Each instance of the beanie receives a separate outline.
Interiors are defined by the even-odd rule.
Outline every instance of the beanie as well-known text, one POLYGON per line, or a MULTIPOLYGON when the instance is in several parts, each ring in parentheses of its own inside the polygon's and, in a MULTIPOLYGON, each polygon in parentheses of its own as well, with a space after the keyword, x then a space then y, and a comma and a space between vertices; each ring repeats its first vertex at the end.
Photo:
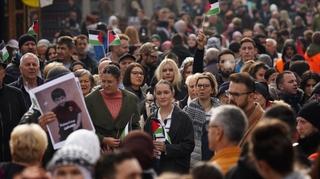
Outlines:
POLYGON ((266 83, 262 82, 256 82, 255 85, 255 91, 260 94, 267 100, 271 100, 271 98, 269 92, 268 85, 266 83))
POLYGON ((312 124, 315 127, 320 130, 320 103, 315 101, 312 101, 312 102, 305 104, 299 112, 298 115, 300 117, 302 117, 312 124))
POLYGON ((98 138, 96 134, 92 131, 91 131, 84 129, 80 129, 71 133, 67 138, 65 142, 63 147, 77 146, 81 148, 85 151, 91 155, 90 160, 88 160, 89 163, 94 164, 96 163, 100 156, 100 143, 98 138))
POLYGON ((28 34, 24 34, 20 36, 19 39, 19 49, 21 49, 22 45, 27 42, 29 41, 33 41, 36 45, 36 41, 35 37, 32 36, 28 34))

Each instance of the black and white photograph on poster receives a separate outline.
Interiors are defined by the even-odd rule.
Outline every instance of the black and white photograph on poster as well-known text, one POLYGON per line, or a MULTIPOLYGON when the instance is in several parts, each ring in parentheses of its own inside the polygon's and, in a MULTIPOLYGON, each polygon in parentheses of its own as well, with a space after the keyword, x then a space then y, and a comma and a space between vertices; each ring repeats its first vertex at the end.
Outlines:
POLYGON ((42 114, 52 111, 56 114, 57 120, 52 122, 47 125, 48 130, 54 149, 57 149, 63 146, 65 140, 69 134, 76 130, 81 129, 85 129, 95 131, 89 114, 86 107, 82 93, 74 74, 71 73, 51 81, 31 90, 31 95, 32 100, 36 102, 42 114))

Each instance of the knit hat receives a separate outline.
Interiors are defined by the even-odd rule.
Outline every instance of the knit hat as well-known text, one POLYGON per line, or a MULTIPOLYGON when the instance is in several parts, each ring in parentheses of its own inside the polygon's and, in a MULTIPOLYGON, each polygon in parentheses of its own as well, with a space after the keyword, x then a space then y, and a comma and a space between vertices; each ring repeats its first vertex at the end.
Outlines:
POLYGON ((320 130, 320 103, 315 101, 312 101, 312 102, 305 104, 299 112, 297 116, 302 117, 312 124, 315 127, 320 130))
POLYGON ((151 41, 153 39, 158 39, 156 40, 161 41, 161 37, 157 34, 153 34, 151 37, 151 41))
POLYGON ((68 147, 73 146, 82 148, 85 151, 91 156, 89 161, 87 161, 91 164, 95 164, 98 159, 99 159, 100 155, 100 143, 98 138, 94 132, 84 129, 80 129, 71 133, 67 138, 65 142, 63 147, 68 147))
POLYGON ((27 42, 29 41, 33 41, 36 45, 36 41, 35 37, 32 36, 28 34, 23 34, 23 35, 19 37, 19 49, 21 49, 22 45, 27 42))
POLYGON ((260 82, 256 82, 255 85, 255 91, 263 96, 266 100, 270 100, 270 98, 271 98, 269 93, 268 86, 266 83, 260 82))
POLYGON ((80 147, 76 146, 66 146, 57 151, 47 166, 48 170, 54 173, 54 172, 57 168, 69 165, 72 165, 78 167, 83 175, 86 176, 83 178, 91 178, 91 173, 93 173, 93 171, 94 165, 89 162, 93 160, 93 159, 91 155, 87 151, 80 147))

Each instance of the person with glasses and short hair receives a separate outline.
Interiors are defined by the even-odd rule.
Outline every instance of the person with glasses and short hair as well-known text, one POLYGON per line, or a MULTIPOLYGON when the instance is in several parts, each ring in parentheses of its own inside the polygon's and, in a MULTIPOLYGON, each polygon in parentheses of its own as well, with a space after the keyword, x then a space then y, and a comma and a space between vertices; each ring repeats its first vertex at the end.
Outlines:
POLYGON ((218 99, 214 97, 217 93, 217 83, 215 78, 210 72, 205 72, 198 76, 195 87, 196 86, 198 97, 192 101, 189 105, 187 105, 184 109, 191 119, 193 123, 193 125, 195 136, 195 148, 191 156, 191 166, 194 166, 198 161, 211 159, 213 153, 209 150, 208 145, 206 126, 211 116, 210 111, 214 108, 220 105, 220 103, 218 99))
POLYGON ((226 93, 229 98, 229 104, 231 104, 237 106, 243 110, 247 117, 249 126, 247 131, 240 143, 241 146, 245 143, 252 130, 263 116, 264 112, 263 108, 256 102, 255 83, 253 78, 247 73, 237 73, 230 75, 230 82, 229 87, 226 93))

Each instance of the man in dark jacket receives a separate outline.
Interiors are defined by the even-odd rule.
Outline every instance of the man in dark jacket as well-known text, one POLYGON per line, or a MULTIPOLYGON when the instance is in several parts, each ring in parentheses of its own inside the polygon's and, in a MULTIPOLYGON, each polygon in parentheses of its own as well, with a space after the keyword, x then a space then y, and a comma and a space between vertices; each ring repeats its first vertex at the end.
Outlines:
POLYGON ((4 77, 6 73, 5 70, 5 64, 0 61, 0 132, 0 162, 9 161, 11 160, 9 145, 10 134, 13 129, 19 122, 21 118, 26 111, 27 109, 25 101, 22 93, 19 89, 5 85, 3 82, 4 77))
POLYGON ((19 64, 20 66, 20 57, 26 53, 31 53, 36 54, 36 39, 32 36, 28 34, 23 34, 25 35, 20 36, 19 41, 19 45, 20 55, 15 55, 17 56, 13 58, 11 64, 10 62, 6 68, 6 75, 7 75, 4 82, 7 84, 11 83, 17 80, 20 75, 19 64))
POLYGON ((28 107, 32 106, 31 105, 31 100, 28 91, 33 88, 43 84, 43 80, 39 77, 38 76, 40 72, 40 62, 38 57, 34 54, 30 53, 25 53, 21 58, 19 67, 21 74, 21 76, 14 82, 9 85, 20 89, 23 93, 27 106, 28 107))

